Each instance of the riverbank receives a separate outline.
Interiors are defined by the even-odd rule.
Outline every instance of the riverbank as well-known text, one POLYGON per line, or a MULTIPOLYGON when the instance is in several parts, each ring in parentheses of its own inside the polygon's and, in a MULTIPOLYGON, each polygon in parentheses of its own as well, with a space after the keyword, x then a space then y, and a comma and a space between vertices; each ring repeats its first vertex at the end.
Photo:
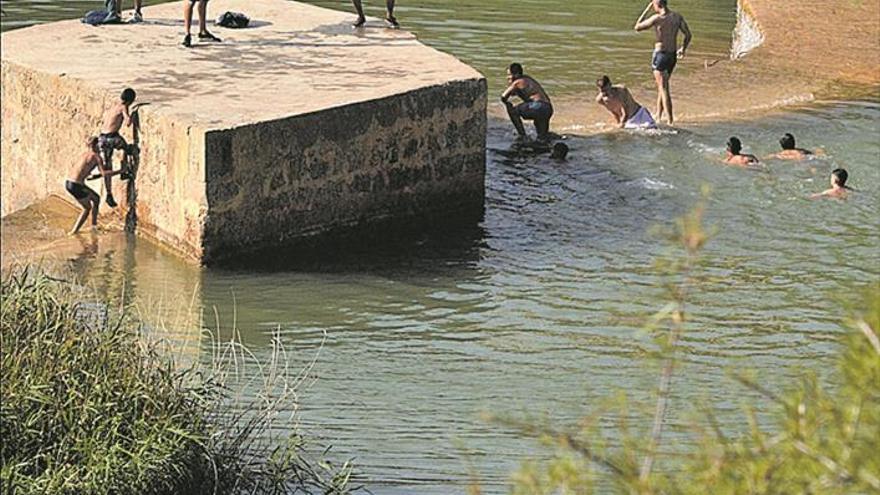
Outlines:
POLYGON ((73 283, 54 279, 31 269, 3 275, 0 320, 0 373, 3 377, 0 428, 2 434, 0 478, 4 493, 85 493, 100 495, 119 493, 188 494, 317 492, 340 495, 349 492, 350 464, 335 466, 308 453, 306 441, 297 431, 292 414, 279 415, 280 410, 296 409, 296 390, 302 381, 275 367, 248 379, 260 379, 267 393, 243 410, 232 396, 236 377, 248 366, 243 350, 233 343, 215 344, 212 360, 205 366, 175 362, 155 342, 144 323, 116 313, 73 283), (280 437, 274 430, 281 426, 288 430, 280 437), (235 375, 228 366, 235 359, 235 375))

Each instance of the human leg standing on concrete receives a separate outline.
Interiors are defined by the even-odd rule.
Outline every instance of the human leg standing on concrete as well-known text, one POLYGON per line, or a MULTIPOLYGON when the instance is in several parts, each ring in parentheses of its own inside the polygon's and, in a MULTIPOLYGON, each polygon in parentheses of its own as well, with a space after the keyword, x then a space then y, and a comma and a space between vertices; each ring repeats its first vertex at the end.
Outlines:
MULTIPOLYGON (((399 24, 393 13, 395 4, 395 0, 386 0, 386 15, 385 20, 388 26, 395 29, 399 28, 399 24)), ((356 28, 362 27, 365 24, 366 20, 362 4, 362 0, 352 0, 353 5, 357 13, 358 17, 356 21, 353 25, 356 28)))
POLYGON ((206 27, 206 10, 208 0, 184 0, 184 12, 185 36, 182 44, 186 47, 192 47, 191 36, 191 29, 193 9, 194 4, 198 2, 199 32, 197 37, 201 40, 216 42, 223 41, 208 31, 206 27))

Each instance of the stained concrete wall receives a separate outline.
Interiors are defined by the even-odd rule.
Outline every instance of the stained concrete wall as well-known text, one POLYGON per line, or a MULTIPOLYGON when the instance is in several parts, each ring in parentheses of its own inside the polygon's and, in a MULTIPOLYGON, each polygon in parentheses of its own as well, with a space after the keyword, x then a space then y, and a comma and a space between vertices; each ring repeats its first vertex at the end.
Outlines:
POLYGON ((204 233, 207 258, 224 257, 229 252, 281 244, 311 244, 318 237, 344 238, 351 227, 373 224, 380 229, 417 221, 473 222, 482 215, 484 190, 486 113, 486 86, 483 80, 470 80, 416 90, 404 94, 232 130, 209 132, 206 137, 209 216, 204 233))
MULTIPOLYGON (((46 73, 3 59, 0 92, 2 99, 2 125, 0 129, 0 174, 2 185, 0 204, 4 216, 55 194, 72 203, 73 198, 65 193, 63 185, 84 152, 86 138, 99 132, 103 110, 119 100, 119 95, 106 92, 75 78, 46 73)), ((101 213, 121 217, 130 208, 136 208, 139 232, 154 239, 190 258, 199 259, 202 249, 202 225, 206 210, 204 171, 204 132, 187 127, 171 119, 144 110, 139 112, 142 120, 141 153, 143 167, 137 181, 136 194, 141 201, 129 202, 125 183, 114 178, 114 196, 121 205, 114 211, 102 202, 101 213)), ((98 180, 87 183, 104 197, 103 182, 98 180)), ((115 167, 119 168, 120 152, 116 151, 114 158, 115 167)))
MULTIPOLYGON (((486 86, 483 76, 450 56, 421 45, 410 33, 374 28, 351 30, 352 15, 283 0, 216 0, 211 9, 246 11, 255 21, 253 30, 214 30, 225 38, 223 44, 203 44, 189 50, 180 47, 179 4, 166 4, 145 9, 146 24, 93 28, 72 20, 2 33, 2 210, 3 216, 55 194, 70 202, 62 183, 82 152, 84 138, 99 131, 102 112, 116 100, 122 88, 130 86, 138 90, 138 100, 151 103, 141 110, 141 164, 131 204, 123 204, 118 213, 135 208, 138 233, 154 238, 192 259, 209 262, 282 245, 311 245, 320 240, 343 237, 348 232, 434 218, 471 223, 483 213, 486 86)), ((120 183, 114 194, 119 201, 127 196, 120 183)))

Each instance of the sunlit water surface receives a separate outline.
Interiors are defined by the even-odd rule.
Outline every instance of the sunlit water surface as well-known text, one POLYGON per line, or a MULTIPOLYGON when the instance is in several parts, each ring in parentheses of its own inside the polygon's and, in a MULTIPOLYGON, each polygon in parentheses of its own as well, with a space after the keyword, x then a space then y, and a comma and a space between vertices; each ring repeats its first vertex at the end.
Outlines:
MULTIPOLYGON (((47 249, 102 294, 136 303, 146 315, 160 314, 170 338, 198 344, 200 325, 228 333, 234 323, 258 358, 268 357, 270 334, 277 329, 297 366, 304 366, 319 352, 312 386, 301 394, 301 423, 312 436, 334 446, 334 459, 355 458, 363 483, 376 494, 463 493, 468 464, 473 465, 486 493, 504 493, 509 472, 526 456, 546 456, 537 444, 479 419, 480 411, 549 415, 561 424, 571 424, 617 390, 626 390, 636 402, 649 399, 657 371, 640 353, 649 344, 638 323, 664 304, 653 260, 667 249, 651 229, 684 213, 698 200, 703 184, 712 186, 706 221, 717 230, 705 253, 707 278, 693 299, 690 329, 683 339, 685 362, 677 373, 670 422, 671 451, 688 443, 687 427, 701 399, 719 406, 721 423, 731 432, 742 428, 741 402, 748 394, 724 376, 727 369, 753 368, 765 385, 777 390, 808 368, 826 375, 833 368, 834 336, 840 330, 841 302, 851 298, 855 287, 880 278, 880 103, 830 101, 753 120, 687 127, 675 133, 643 135, 622 132, 567 139, 573 153, 562 163, 512 146, 513 135, 505 123, 492 121, 488 138, 486 215, 478 228, 464 232, 439 232, 385 251, 329 259, 320 265, 294 266, 283 261, 262 267, 203 269, 186 264, 149 243, 112 233, 64 240, 47 249), (769 161, 757 171, 726 167, 717 160, 729 135, 739 135, 748 151, 762 156, 774 151, 782 133, 793 132, 804 147, 824 149, 827 156, 802 163, 769 161), (846 166, 857 193, 847 201, 809 201, 808 194, 826 188, 830 170, 846 166)), ((523 2, 430 0, 414 6, 401 1, 398 16, 425 41, 456 54, 484 71, 495 70, 512 58, 525 57, 561 91, 580 91, 584 68, 611 68, 643 78, 644 39, 634 39, 629 31, 633 2, 523 2)), ((704 50, 723 52, 728 44, 734 2, 681 1, 708 36, 704 50)), ((93 2, 4 1, 4 27, 78 14, 92 7, 93 2)), ((346 9, 345 3, 321 1, 321 5, 346 9)))

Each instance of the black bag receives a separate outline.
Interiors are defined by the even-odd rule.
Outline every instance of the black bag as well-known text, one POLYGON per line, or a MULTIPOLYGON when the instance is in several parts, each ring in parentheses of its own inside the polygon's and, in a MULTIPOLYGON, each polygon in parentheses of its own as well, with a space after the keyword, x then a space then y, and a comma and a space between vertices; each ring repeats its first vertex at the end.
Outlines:
POLYGON ((243 13, 226 11, 215 20, 215 25, 228 28, 246 28, 251 20, 243 13))

